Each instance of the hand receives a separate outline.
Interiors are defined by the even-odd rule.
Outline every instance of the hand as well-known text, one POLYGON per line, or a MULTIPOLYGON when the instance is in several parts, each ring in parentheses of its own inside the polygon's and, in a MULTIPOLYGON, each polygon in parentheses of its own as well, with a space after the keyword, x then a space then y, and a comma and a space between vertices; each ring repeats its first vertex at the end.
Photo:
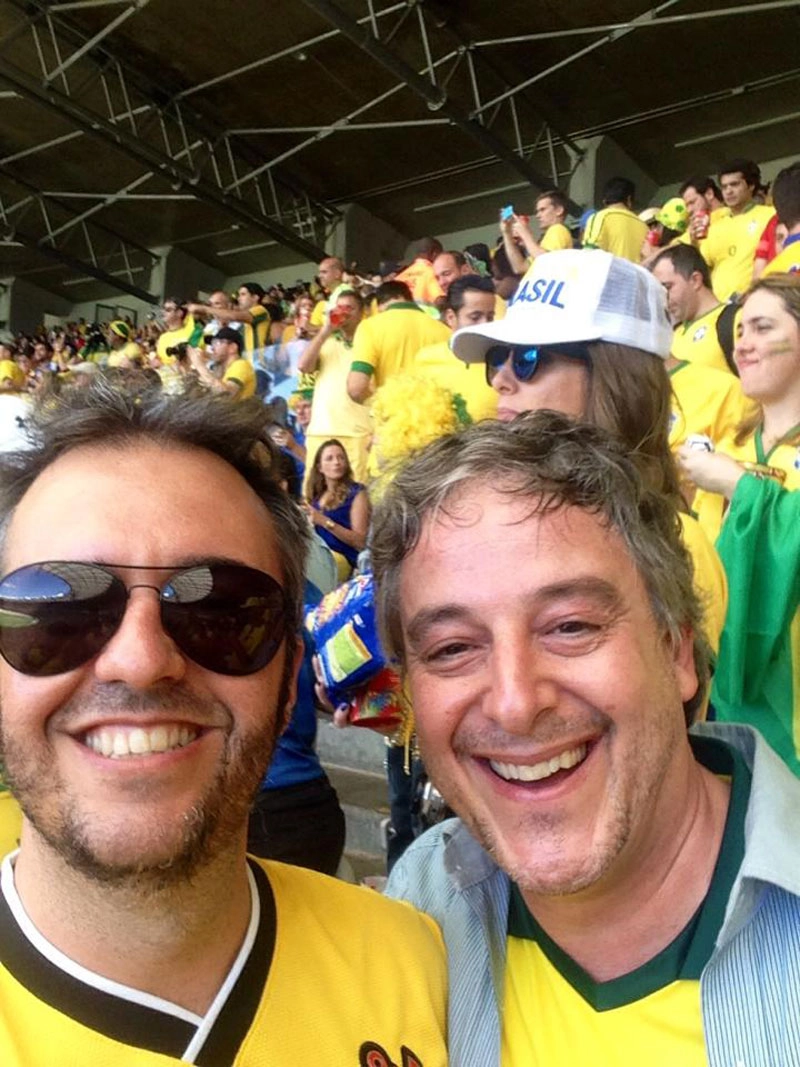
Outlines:
POLYGON ((684 445, 678 450, 677 459, 682 472, 698 487, 709 492, 718 493, 730 499, 740 479, 745 473, 742 467, 733 459, 724 453, 710 453, 684 445))
POLYGON ((189 303, 187 306, 187 313, 197 317, 210 317, 213 311, 206 305, 199 303, 189 303))
POLYGON ((531 239, 533 235, 529 222, 519 216, 515 215, 512 220, 512 224, 511 233, 514 238, 524 242, 526 237, 531 239))
POLYGON ((289 440, 289 434, 287 429, 283 427, 274 427, 270 432, 273 442, 280 447, 286 447, 289 440))
POLYGON ((205 367, 204 351, 196 347, 188 346, 186 350, 188 359, 192 366, 194 368, 198 370, 205 367))
POLYGON ((499 222, 499 226, 500 230, 503 235, 513 236, 513 228, 516 216, 511 216, 504 218, 501 211, 499 222))
POLYGON ((691 217, 689 225, 689 231, 691 239, 696 242, 704 239, 708 234, 708 216, 703 214, 696 214, 691 217))
POLYGON ((312 666, 315 677, 315 683, 314 690, 318 705, 325 712, 333 716, 333 724, 341 729, 349 725, 349 706, 345 704, 335 708, 325 687, 318 655, 313 655, 312 660, 312 666))

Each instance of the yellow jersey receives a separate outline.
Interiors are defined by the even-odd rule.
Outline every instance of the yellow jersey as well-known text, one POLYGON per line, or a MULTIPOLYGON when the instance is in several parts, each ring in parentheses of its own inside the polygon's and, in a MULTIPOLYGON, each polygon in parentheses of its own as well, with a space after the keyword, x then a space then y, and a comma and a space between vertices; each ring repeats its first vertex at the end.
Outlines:
POLYGON ((639 264, 641 260, 641 250, 647 234, 647 225, 637 215, 622 204, 617 204, 597 211, 590 219, 584 233, 583 248, 598 248, 639 264))
POLYGON ((742 295, 753 282, 753 271, 756 249, 764 229, 775 213, 774 208, 752 202, 743 212, 732 216, 729 208, 710 226, 707 237, 699 243, 698 248, 711 270, 712 289, 718 300, 726 303, 734 294, 742 295))
POLYGON ((156 351, 162 366, 168 366, 176 363, 176 357, 167 353, 167 349, 185 343, 201 348, 205 347, 203 336, 203 328, 201 323, 197 323, 191 314, 187 314, 180 329, 162 332, 157 341, 156 351))
MULTIPOLYGON (((12 359, 0 360, 0 383, 10 382, 10 391, 21 391, 25 389, 26 383, 26 375, 20 366, 12 359)), ((4 386, 5 388, 9 388, 9 386, 4 386)))
POLYGON ((240 358, 233 361, 226 369, 223 375, 223 381, 235 383, 239 387, 236 394, 236 400, 248 399, 254 395, 256 390, 256 380, 254 368, 246 359, 240 358))
POLYGON ((669 371, 672 399, 669 438, 670 448, 674 451, 681 446, 689 435, 702 434, 710 438, 715 445, 733 435, 743 420, 754 412, 755 406, 743 393, 739 379, 731 373, 697 363, 681 363, 669 371))
POLYGON ((563 223, 557 223, 548 227, 539 243, 541 248, 546 251, 564 250, 573 248, 573 241, 569 230, 563 223))
POLYGON ((795 273, 800 271, 800 232, 789 236, 785 241, 781 252, 767 264, 761 274, 761 278, 777 273, 795 273))
POLYGON ((248 310, 253 321, 249 323, 243 323, 241 327, 244 347, 244 355, 252 362, 254 355, 270 344, 270 330, 272 321, 267 311, 262 305, 256 304, 248 310))
POLYGON ((498 394, 486 381, 484 364, 467 364, 458 359, 449 347, 449 341, 441 341, 436 344, 424 347, 417 354, 414 361, 414 372, 419 374, 447 389, 454 395, 459 395, 463 398, 468 412, 473 422, 497 417, 498 394))
POLYGON ((306 432, 308 436, 317 436, 323 438, 346 436, 365 437, 372 433, 372 422, 369 407, 351 400, 347 393, 346 384, 351 365, 353 348, 337 331, 322 343, 316 373, 311 418, 306 432))
POLYGON ((675 329, 670 353, 677 359, 689 363, 702 365, 731 374, 718 336, 717 325, 719 318, 726 306, 721 303, 696 319, 679 324, 675 329))
POLYGON ((629 973, 610 981, 596 982, 549 937, 528 910, 519 890, 513 885, 509 904, 505 977, 502 1008, 501 1067, 574 1067, 601 1064, 605 1067, 707 1067, 700 999, 700 974, 713 951, 733 885, 744 855, 744 824, 752 777, 742 757, 722 743, 711 739, 691 739, 698 759, 716 774, 731 780, 731 798, 718 861, 704 902, 677 938, 653 959, 629 973))
POLYGON ((226 1067, 258 1067, 316 1063, 350 1067, 368 1064, 416 1063, 423 1067, 446 1067, 445 1030, 446 963, 441 937, 434 922, 410 906, 314 872, 273 862, 249 861, 260 911, 254 942, 219 1011, 204 1018, 154 996, 148 996, 73 965, 45 942, 39 949, 29 941, 11 910, 8 895, 0 896, 0 1063, 5 1067, 50 1067, 54 1064, 125 1067, 161 1067, 186 1062, 226 1067))
POLYGON ((449 339, 451 332, 445 324, 434 319, 414 303, 399 301, 389 305, 384 311, 359 323, 354 337, 351 369, 373 376, 375 389, 379 387, 393 375, 412 371, 417 353, 425 346, 449 339))

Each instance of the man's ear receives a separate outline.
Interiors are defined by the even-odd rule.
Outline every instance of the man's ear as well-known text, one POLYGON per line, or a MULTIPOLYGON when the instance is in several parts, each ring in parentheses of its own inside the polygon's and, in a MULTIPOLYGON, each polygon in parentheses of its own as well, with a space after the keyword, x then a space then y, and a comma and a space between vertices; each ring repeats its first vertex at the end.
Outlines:
POLYGON ((694 635, 691 627, 684 627, 673 649, 673 662, 681 698, 684 703, 692 699, 698 691, 699 681, 694 660, 694 635))

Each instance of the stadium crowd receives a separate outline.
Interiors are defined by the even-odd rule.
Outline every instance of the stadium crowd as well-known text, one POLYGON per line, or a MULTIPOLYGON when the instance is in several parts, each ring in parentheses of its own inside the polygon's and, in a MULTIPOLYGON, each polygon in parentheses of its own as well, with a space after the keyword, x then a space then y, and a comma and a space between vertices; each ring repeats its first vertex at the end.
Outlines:
MULTIPOLYGON (((668 409, 662 488, 679 484, 685 528, 717 663, 710 715, 743 716, 761 727, 793 770, 800 771, 797 617, 783 600, 770 624, 774 642, 762 664, 753 663, 748 637, 755 599, 763 596, 776 571, 742 563, 743 549, 730 521, 723 526, 739 471, 764 479, 784 493, 796 488, 800 463, 800 413, 791 387, 755 384, 739 374, 747 332, 743 308, 773 300, 796 317, 800 254, 800 162, 783 170, 768 190, 752 160, 734 159, 721 166, 717 176, 688 177, 668 202, 636 212, 634 184, 622 176, 608 181, 599 207, 568 227, 568 198, 558 189, 540 193, 533 206, 536 223, 510 206, 501 210, 497 244, 447 250, 433 237, 409 246, 405 263, 385 262, 367 273, 328 255, 313 280, 286 288, 245 281, 232 293, 217 291, 197 300, 166 295, 159 313, 138 324, 127 317, 100 323, 73 322, 0 342, 0 387, 8 400, 2 434, 6 448, 18 441, 28 394, 86 385, 98 374, 112 375, 122 388, 130 374, 170 393, 203 390, 245 400, 257 396, 270 408, 270 435, 281 450, 287 484, 305 508, 318 538, 332 554, 339 583, 369 563, 370 499, 382 477, 410 452, 444 431, 433 411, 442 400, 453 408, 453 427, 498 416, 505 420, 530 406, 565 407, 558 393, 525 404, 508 398, 537 368, 497 373, 466 363, 451 338, 460 330, 503 321, 509 308, 532 302, 559 304, 559 292, 541 257, 573 249, 599 250, 647 268, 659 282, 674 331, 666 358, 655 371, 650 358, 640 397, 625 391, 605 404, 630 410, 596 416, 636 453, 647 453, 649 437, 656 437, 662 385, 668 409), (736 457, 725 481, 717 474, 726 456, 736 457), (776 668, 782 672, 780 687, 768 682, 776 668)), ((766 529, 747 539, 748 556, 789 552, 783 573, 798 573, 797 556, 766 529)), ((420 824, 397 808, 390 827, 389 866, 413 838, 420 824)), ((399 764, 392 796, 412 790, 406 758, 390 754, 399 764)), ((497 335, 512 346, 537 340, 515 333, 512 316, 497 335)), ((585 403, 566 407, 568 414, 591 417, 585 403)))
MULTIPOLYGON (((675 1063, 705 1039, 711 1062, 798 1062, 775 1050, 771 1011, 762 1036, 742 1024, 718 985, 697 1005, 699 973, 726 974, 748 1010, 750 990, 797 966, 797 874, 754 866, 765 904, 757 908, 735 873, 754 861, 744 834, 775 810, 791 812, 800 760, 800 162, 784 168, 767 188, 754 161, 733 158, 711 176, 689 176, 666 203, 641 209, 630 179, 610 179, 600 204, 570 226, 567 197, 556 188, 539 194, 529 215, 503 207, 496 243, 449 250, 431 236, 413 243, 404 259, 367 270, 326 255, 314 279, 288 288, 244 280, 233 293, 165 294, 158 314, 144 321, 73 322, 0 341, 0 452, 23 454, 31 424, 79 454, 70 461, 90 486, 104 460, 76 435, 82 402, 106 410, 115 447, 131 451, 124 484, 147 500, 154 437, 187 473, 197 464, 157 398, 196 404, 196 434, 214 410, 254 439, 259 464, 204 443, 210 481, 202 507, 234 490, 247 527, 248 505, 222 461, 241 471, 283 524, 297 559, 309 541, 304 574, 293 577, 307 612, 328 605, 298 633, 298 685, 279 683, 290 712, 249 814, 249 854, 337 874, 344 849, 344 817, 314 748, 318 710, 327 709, 342 727, 369 717, 385 727, 391 811, 387 848, 388 889, 436 917, 450 952, 450 1063, 498 1063, 502 1028, 503 1064, 534 1062, 507 1050, 538 1042, 555 1063, 570 1062, 569 1033, 531 1034, 525 1003, 536 976, 546 1012, 580 1014, 580 1054, 591 1061, 596 1015, 609 1024, 603 1040, 647 1054, 653 1026, 666 1033, 675 1017, 693 1021, 667 1040, 675 1063), (523 833, 512 815, 522 789, 554 779, 553 790, 598 766, 607 735, 621 752, 606 784, 638 835, 639 851, 612 870, 631 896, 607 913, 617 938, 553 905, 609 873, 565 875, 599 847, 589 831, 565 842, 554 814, 523 833), (314 626, 343 611, 334 682, 365 662, 379 631, 355 635, 344 590, 362 615, 375 609, 390 663, 349 701, 335 700, 314 626), (521 741, 560 691, 597 709, 566 749, 533 766, 521 741), (433 819, 415 727, 434 782, 482 845, 448 821, 413 843, 433 819), (515 611, 516 561, 551 574, 520 623, 515 611), (618 643, 609 675, 581 675, 580 659, 618 643), (730 925, 754 928, 753 945, 720 951, 730 925), (542 638, 534 657, 542 686, 527 683, 527 642, 533 630, 542 638), (493 728, 482 735, 469 721, 491 700, 493 728), (660 858, 673 847, 678 859, 658 887, 660 858), (71 430, 57 430, 61 403, 77 413, 71 430), (630 932, 638 897, 651 925, 630 932), (653 996, 646 1025, 630 1011, 653 996), (478 903, 467 898, 479 882, 489 887, 478 903)), ((182 654, 213 674, 259 678, 267 667, 202 586, 223 576, 243 612, 258 598, 241 584, 260 574, 264 602, 275 596, 275 581, 226 557, 225 543, 210 564, 180 566, 196 585, 130 586, 160 593, 163 625, 182 654), (185 621, 198 597, 242 658, 232 668, 215 641, 185 621)), ((27 649, 24 619, 44 586, 26 596, 0 578, 0 653, 16 671, 42 681, 109 652, 93 629, 76 627, 65 647, 27 649)), ((95 595, 113 615, 114 563, 47 564, 81 598, 90 584, 112 582, 95 595)), ((165 480, 184 505, 179 532, 192 520, 191 484, 173 472, 165 480)), ((435 1023, 420 1022, 414 1038, 441 1053, 441 1004, 435 1023)), ((22 816, 1 810, 0 835, 10 848, 22 816)), ((31 519, 10 545, 34 543, 48 522, 31 519)), ((427 926, 411 932, 431 962, 438 942, 427 926)), ((191 987, 200 1009, 189 1021, 201 1019, 211 993, 191 987)), ((371 1046, 363 1043, 361 1063, 386 1063, 371 1046)), ((238 539, 237 520, 227 516, 226 538, 238 539)), ((31 565, 12 573, 23 591, 31 565)), ((795 988, 784 1013, 797 1020, 795 988)), ((63 537, 81 540, 77 518, 63 537)))

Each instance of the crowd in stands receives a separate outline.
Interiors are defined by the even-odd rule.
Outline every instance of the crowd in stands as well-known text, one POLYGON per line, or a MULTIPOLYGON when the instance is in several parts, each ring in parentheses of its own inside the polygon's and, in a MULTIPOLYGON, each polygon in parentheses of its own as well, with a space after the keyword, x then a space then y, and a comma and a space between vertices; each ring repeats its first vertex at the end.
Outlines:
POLYGON ((501 211, 497 243, 450 250, 430 236, 415 243, 402 262, 384 262, 367 271, 327 255, 313 280, 287 288, 243 281, 235 293, 216 292, 191 299, 167 294, 157 315, 137 324, 128 316, 102 323, 73 322, 0 341, 0 389, 11 398, 42 390, 79 387, 97 374, 146 375, 165 391, 210 390, 241 401, 259 397, 273 409, 272 437, 284 455, 287 487, 303 502, 313 528, 333 555, 337 581, 344 581, 368 559, 371 491, 404 453, 443 432, 437 403, 451 410, 456 425, 550 407, 609 429, 642 461, 650 484, 681 502, 685 543, 692 556, 716 668, 709 713, 758 725, 794 773, 800 773, 800 623, 796 592, 800 567, 796 489, 800 488, 800 162, 785 168, 767 188, 754 161, 734 158, 712 176, 690 176, 665 203, 640 209, 633 182, 622 176, 608 181, 600 206, 569 225, 569 200, 559 189, 542 192, 532 206, 536 222, 510 206, 501 211), (598 285, 606 302, 596 320, 626 315, 640 331, 624 338, 613 329, 548 342, 524 332, 525 306, 540 303, 561 312, 577 276, 585 305, 598 285), (668 314, 670 330, 666 347, 643 324, 668 314), (661 306, 642 313, 641 302, 655 293, 661 306))

